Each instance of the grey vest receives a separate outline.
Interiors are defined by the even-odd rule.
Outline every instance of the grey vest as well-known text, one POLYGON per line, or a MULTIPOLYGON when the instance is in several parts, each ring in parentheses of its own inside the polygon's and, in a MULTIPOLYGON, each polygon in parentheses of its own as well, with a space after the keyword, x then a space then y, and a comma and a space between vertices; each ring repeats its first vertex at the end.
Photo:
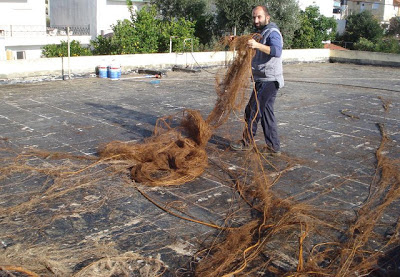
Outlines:
MULTIPOLYGON (((261 51, 257 50, 255 55, 252 61, 252 68, 253 76, 255 81, 260 81, 264 82, 269 81, 277 81, 279 84, 279 88, 282 88, 284 85, 283 70, 282 61, 282 57, 273 57, 261 51)), ((261 32, 262 38, 263 39, 259 42, 265 45, 267 39, 270 34, 274 31, 278 32, 281 37, 282 45, 283 48, 283 41, 282 36, 279 30, 272 26, 265 29, 261 32)), ((271 25, 277 26, 273 22, 271 25)))

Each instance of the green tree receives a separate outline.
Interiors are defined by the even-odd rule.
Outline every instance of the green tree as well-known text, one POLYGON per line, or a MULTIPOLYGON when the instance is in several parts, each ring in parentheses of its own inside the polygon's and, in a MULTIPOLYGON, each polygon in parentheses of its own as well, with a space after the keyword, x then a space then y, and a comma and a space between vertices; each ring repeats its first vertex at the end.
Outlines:
POLYGON ((218 14, 217 18, 218 24, 221 29, 231 29, 236 28, 237 35, 248 31, 252 21, 252 9, 256 6, 259 1, 255 0, 216 0, 215 4, 218 10, 218 14))
POLYGON ((93 49, 93 53, 98 55, 121 54, 146 53, 165 52, 169 51, 169 40, 171 36, 175 36, 173 46, 175 51, 191 50, 191 43, 187 43, 188 47, 183 48, 185 39, 192 38, 194 49, 198 49, 199 42, 195 35, 194 23, 183 18, 173 19, 169 21, 161 20, 159 15, 155 6, 146 6, 136 13, 129 5, 131 13, 131 20, 118 21, 116 25, 112 25, 113 35, 107 38, 99 36, 91 42, 93 49))
POLYGON ((333 18, 329 18, 321 15, 319 11, 319 7, 315 6, 310 6, 305 9, 306 10, 301 12, 301 20, 300 27, 295 33, 295 37, 293 41, 293 48, 321 48, 323 45, 322 41, 333 40, 335 36, 337 27, 337 23, 333 18))
MULTIPOLYGON (((252 27, 252 15, 251 13, 253 8, 258 5, 265 5, 265 1, 255 0, 216 0, 216 4, 218 9, 218 23, 221 28, 231 28, 237 25, 237 30, 239 34, 245 32, 250 32, 254 31, 252 27)), ((299 19, 300 10, 296 0, 270 0, 266 3, 271 16, 271 21, 277 23, 282 33, 284 41, 284 48, 291 48, 294 35, 294 33, 299 27, 300 17, 299 19)))
POLYGON ((368 11, 364 11, 357 14, 351 15, 347 18, 346 29, 342 37, 338 37, 337 40, 343 40, 343 41, 356 43, 361 39, 359 38, 364 38, 375 43, 380 40, 383 36, 383 29, 380 25, 377 19, 374 18, 372 14, 368 11))
POLYGON ((296 0, 267 0, 267 6, 270 12, 271 16, 271 20, 276 23, 279 27, 281 31, 284 41, 284 48, 293 48, 293 44, 294 34, 297 29, 300 28, 300 9, 296 0))
POLYGON ((137 53, 153 53, 158 52, 158 43, 160 35, 160 29, 163 26, 160 26, 160 22, 157 18, 157 10, 155 6, 145 6, 135 14, 131 12, 131 18, 133 26, 133 30, 132 34, 134 42, 132 43, 136 43, 140 46, 137 49, 137 53))
POLYGON ((194 35, 195 31, 195 23, 184 19, 184 18, 177 19, 173 18, 171 21, 167 22, 164 21, 162 25, 161 34, 158 44, 159 46, 159 52, 169 52, 170 37, 172 40, 172 50, 175 52, 191 51, 192 43, 194 50, 198 49, 199 45, 199 39, 194 35))
POLYGON ((164 19, 169 20, 173 18, 178 18, 183 17, 188 20, 194 21, 199 19, 202 15, 206 13, 207 4, 205 0, 151 0, 151 3, 155 5, 160 13, 164 19))
POLYGON ((388 29, 388 34, 391 35, 400 35, 400 16, 398 16, 390 19, 390 21, 388 29))
POLYGON ((160 13, 164 21, 171 21, 176 20, 183 17, 183 18, 194 23, 195 36, 199 38, 201 43, 205 44, 209 43, 214 35, 214 18, 210 11, 209 6, 209 0, 152 0, 151 3, 155 5, 160 13))

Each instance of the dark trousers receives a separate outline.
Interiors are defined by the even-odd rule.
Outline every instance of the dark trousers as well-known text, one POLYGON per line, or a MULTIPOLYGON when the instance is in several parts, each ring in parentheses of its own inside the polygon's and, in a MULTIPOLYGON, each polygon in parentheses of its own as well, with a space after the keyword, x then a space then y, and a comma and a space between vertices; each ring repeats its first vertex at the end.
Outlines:
POLYGON ((280 143, 277 130, 277 124, 274 113, 274 104, 278 90, 278 86, 277 82, 255 82, 255 88, 247 105, 245 111, 246 131, 245 129, 244 139, 248 141, 252 141, 256 134, 258 122, 261 120, 266 145, 276 151, 280 151, 280 143))

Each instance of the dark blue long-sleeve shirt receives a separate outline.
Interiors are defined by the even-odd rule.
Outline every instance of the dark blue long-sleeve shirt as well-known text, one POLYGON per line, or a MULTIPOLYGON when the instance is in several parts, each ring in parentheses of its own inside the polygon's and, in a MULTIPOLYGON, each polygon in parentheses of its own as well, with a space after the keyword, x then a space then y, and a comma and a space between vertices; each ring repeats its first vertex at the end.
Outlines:
POLYGON ((266 45, 269 46, 270 46, 271 49, 270 56, 275 57, 280 57, 282 54, 282 42, 281 37, 279 33, 275 31, 273 31, 269 36, 266 41, 266 45))

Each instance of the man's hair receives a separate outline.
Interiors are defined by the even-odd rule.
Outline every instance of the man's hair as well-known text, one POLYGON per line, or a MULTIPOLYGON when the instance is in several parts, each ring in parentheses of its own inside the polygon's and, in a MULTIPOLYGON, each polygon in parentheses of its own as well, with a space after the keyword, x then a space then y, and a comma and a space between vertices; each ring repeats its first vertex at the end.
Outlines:
POLYGON ((253 11, 258 8, 262 8, 266 16, 270 16, 269 12, 267 7, 263 5, 259 5, 255 7, 254 6, 253 11))

